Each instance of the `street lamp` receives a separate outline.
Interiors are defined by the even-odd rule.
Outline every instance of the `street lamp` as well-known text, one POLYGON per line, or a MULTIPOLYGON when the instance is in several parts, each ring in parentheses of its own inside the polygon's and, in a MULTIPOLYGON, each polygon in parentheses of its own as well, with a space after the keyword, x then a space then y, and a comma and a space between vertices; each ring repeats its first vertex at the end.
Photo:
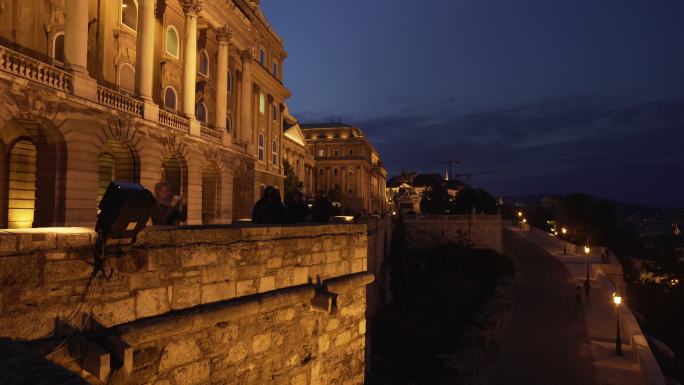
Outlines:
POLYGON ((589 296, 590 292, 589 271, 589 257, 590 249, 589 247, 585 245, 584 249, 586 260, 586 278, 584 283, 585 295, 587 297, 589 296))
POLYGON ((561 229, 563 235, 564 255, 567 255, 566 240, 566 235, 567 229, 564 227, 562 227, 562 231, 561 229))
POLYGON ((620 333, 620 305, 623 299, 617 293, 613 293, 613 300, 616 306, 616 327, 615 356, 623 356, 620 333))
POLYGON ((519 229, 522 229, 522 215, 523 215, 522 211, 518 211, 517 214, 518 219, 519 229))

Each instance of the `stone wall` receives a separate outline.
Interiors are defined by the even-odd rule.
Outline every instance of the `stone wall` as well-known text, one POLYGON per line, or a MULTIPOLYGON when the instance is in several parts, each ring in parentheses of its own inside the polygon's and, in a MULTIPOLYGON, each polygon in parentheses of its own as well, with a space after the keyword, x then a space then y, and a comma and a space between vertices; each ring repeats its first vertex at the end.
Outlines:
POLYGON ((405 221, 408 231, 408 242, 411 246, 420 247, 433 247, 450 241, 469 245, 479 249, 491 249, 503 255, 503 234, 502 219, 500 215, 474 215, 408 215, 405 221))
POLYGON ((93 266, 94 232, 79 228, 0 231, 0 336, 24 341, 49 354, 50 359, 85 376, 91 382, 172 384, 213 383, 249 384, 272 383, 303 384, 362 383, 364 371, 366 287, 374 278, 368 271, 368 244, 367 225, 326 225, 322 226, 248 227, 224 226, 149 229, 141 233, 135 246, 114 245, 107 247, 108 263, 115 269, 109 280, 99 279, 89 284, 93 266), (62 343, 62 348, 55 351, 54 345, 62 343), (73 328, 84 330, 73 334, 73 328))

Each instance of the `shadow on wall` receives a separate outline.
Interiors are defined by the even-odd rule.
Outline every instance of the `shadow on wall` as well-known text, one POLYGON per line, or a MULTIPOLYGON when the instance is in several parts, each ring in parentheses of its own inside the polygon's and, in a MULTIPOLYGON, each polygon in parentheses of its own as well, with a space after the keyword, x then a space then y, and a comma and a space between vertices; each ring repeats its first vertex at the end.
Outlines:
POLYGON ((25 346, 8 338, 0 338, 0 377, 3 385, 21 385, 25 384, 40 385, 64 384, 73 385, 87 384, 80 376, 50 361, 38 353, 31 350, 25 346))

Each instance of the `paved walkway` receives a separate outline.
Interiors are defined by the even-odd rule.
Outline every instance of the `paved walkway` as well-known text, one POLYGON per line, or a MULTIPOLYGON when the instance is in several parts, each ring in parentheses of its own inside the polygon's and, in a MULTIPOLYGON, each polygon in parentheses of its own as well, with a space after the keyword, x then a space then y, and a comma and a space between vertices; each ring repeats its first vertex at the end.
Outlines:
MULTIPOLYGON (((621 326, 623 357, 614 356, 615 342, 615 308, 612 302, 612 290, 597 284, 594 280, 595 276, 590 276, 592 289, 589 300, 583 300, 584 319, 588 337, 591 342, 591 350, 593 354, 593 362, 599 382, 604 385, 644 385, 637 359, 636 352, 631 343, 630 334, 626 328, 625 309, 623 311, 621 326)), ((519 237, 537 246, 549 256, 553 257, 564 265, 566 269, 575 280, 576 284, 582 284, 586 276, 586 257, 578 253, 571 253, 569 247, 567 255, 563 253, 562 243, 555 238, 541 231, 514 232, 507 231, 511 237, 519 237)), ((600 250, 594 248, 589 257, 590 269, 592 264, 601 263, 600 250)))
POLYGON ((494 365, 491 384, 523 384, 527 385, 544 384, 592 385, 599 384, 594 366, 591 346, 586 329, 582 307, 575 302, 575 282, 564 265, 541 248, 505 230, 504 241, 506 253, 515 260, 518 268, 522 274, 522 281, 519 294, 511 319, 504 336, 500 353, 494 365))

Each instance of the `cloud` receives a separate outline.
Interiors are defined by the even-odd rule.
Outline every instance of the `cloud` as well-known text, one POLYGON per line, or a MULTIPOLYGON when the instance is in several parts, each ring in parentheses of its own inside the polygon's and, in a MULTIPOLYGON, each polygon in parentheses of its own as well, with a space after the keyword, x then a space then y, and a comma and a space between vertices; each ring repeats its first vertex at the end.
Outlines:
POLYGON ((634 196, 628 191, 621 191, 631 184, 651 184, 669 190, 657 193, 663 199, 674 202, 684 185, 680 170, 684 160, 684 98, 632 104, 585 96, 572 96, 484 111, 453 115, 431 112, 361 118, 351 122, 361 127, 378 149, 391 174, 403 168, 421 171, 443 172, 446 167, 438 164, 455 158, 463 162, 456 169, 473 172, 475 182, 503 194, 547 191, 545 181, 560 190, 577 191, 585 187, 587 192, 607 194, 619 199, 654 200, 654 196, 634 196), (613 191, 608 181, 620 187, 613 191))

